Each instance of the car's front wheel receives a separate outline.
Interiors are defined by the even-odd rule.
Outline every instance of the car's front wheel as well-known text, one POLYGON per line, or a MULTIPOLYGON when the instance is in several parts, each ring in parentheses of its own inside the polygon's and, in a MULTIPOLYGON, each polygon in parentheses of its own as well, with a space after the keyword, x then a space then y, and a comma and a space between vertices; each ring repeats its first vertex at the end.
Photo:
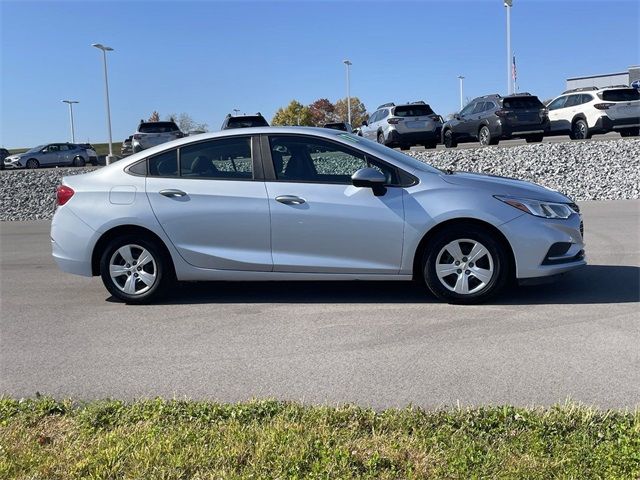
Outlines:
POLYGON ((423 268, 424 280, 431 291, 438 299, 457 304, 471 304, 483 302, 495 295, 504 287, 509 275, 509 264, 508 255, 501 243, 483 227, 461 224, 442 231, 429 242, 428 249, 424 257, 423 268))
POLYGON ((40 164, 39 164, 38 160, 34 159, 29 159, 26 163, 26 168, 31 169, 35 169, 39 168, 40 164))
POLYGON ((171 266, 171 260, 159 245, 154 241, 135 235, 124 235, 115 238, 108 243, 102 254, 100 262, 100 271, 103 282, 108 291, 115 297, 128 303, 144 304, 157 300, 163 296, 173 282, 174 275, 171 266))

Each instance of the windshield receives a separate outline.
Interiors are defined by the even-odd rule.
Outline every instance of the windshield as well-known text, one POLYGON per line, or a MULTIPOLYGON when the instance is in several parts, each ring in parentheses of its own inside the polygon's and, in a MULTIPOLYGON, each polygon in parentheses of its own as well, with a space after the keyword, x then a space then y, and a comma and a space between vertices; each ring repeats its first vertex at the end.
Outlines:
POLYGON ((337 135, 342 139, 348 142, 358 144, 369 149, 382 156, 385 156, 390 158, 410 169, 417 169, 425 172, 434 173, 442 173, 442 171, 409 155, 400 152, 368 139, 347 133, 341 133, 337 135))
POLYGON ((29 150, 26 152, 24 153, 29 153, 36 152, 41 150, 46 146, 44 145, 41 145, 34 147, 29 150))

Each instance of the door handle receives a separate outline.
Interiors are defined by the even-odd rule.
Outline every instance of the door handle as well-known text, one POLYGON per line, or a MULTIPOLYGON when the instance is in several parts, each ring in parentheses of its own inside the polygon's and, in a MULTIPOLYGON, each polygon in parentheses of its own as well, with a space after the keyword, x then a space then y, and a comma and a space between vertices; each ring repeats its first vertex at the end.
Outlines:
POLYGON ((161 190, 159 193, 164 196, 169 198, 176 197, 182 197, 187 195, 187 193, 183 191, 176 189, 164 189, 166 190, 161 190))
POLYGON ((275 200, 281 203, 288 205, 298 205, 306 203, 304 199, 296 196, 286 195, 276 196, 275 200))

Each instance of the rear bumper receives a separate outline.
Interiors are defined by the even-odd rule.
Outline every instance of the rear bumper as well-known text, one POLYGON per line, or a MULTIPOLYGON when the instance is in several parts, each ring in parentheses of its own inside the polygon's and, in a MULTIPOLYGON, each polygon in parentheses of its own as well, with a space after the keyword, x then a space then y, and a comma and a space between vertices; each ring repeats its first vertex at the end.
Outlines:
POLYGON ((92 249, 96 239, 97 233, 77 216, 66 206, 57 208, 52 221, 51 230, 51 237, 52 255, 60 270, 69 273, 85 276, 92 276, 91 259, 92 249))
POLYGON ((548 133, 550 129, 550 123, 549 120, 538 124, 528 124, 524 125, 508 124, 501 122, 497 123, 497 129, 496 133, 499 137, 504 139, 513 138, 519 138, 538 135, 544 135, 548 133))
POLYGON ((411 132, 401 133, 396 130, 391 130, 388 135, 385 141, 385 145, 389 146, 402 145, 416 145, 423 144, 440 143, 441 139, 441 128, 440 126, 431 131, 411 132))
POLYGON ((608 116, 604 115, 597 120, 592 130, 595 132, 607 132, 615 130, 621 130, 627 128, 636 128, 640 127, 640 117, 630 117, 618 119, 612 119, 608 116))

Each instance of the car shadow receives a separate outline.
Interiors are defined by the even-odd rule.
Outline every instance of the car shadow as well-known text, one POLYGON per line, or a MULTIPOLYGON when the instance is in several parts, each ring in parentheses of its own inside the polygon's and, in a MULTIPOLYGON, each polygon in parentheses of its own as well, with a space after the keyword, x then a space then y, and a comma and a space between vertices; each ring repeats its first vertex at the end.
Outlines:
MULTIPOLYGON (((184 282, 179 284, 167 298, 156 303, 170 305, 188 304, 269 303, 335 304, 364 303, 384 304, 440 303, 417 282, 374 282, 368 281, 346 282, 279 282, 184 282)), ((510 287, 489 303, 503 305, 628 303, 640 301, 640 267, 630 266, 590 265, 565 275, 552 283, 534 286, 510 287)), ((116 301, 113 297, 107 301, 116 301)))

